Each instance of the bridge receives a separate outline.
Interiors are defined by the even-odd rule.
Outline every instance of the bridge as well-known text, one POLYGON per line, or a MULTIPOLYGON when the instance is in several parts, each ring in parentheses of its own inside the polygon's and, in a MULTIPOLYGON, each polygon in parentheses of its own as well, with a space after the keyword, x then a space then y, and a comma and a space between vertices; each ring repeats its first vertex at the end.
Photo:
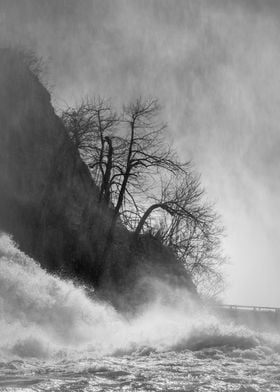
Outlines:
POLYGON ((271 307, 255 306, 240 305, 224 304, 217 304, 219 305, 215 305, 212 307, 219 309, 238 310, 245 310, 257 312, 258 311, 266 311, 264 312, 271 311, 277 313, 279 313, 280 312, 280 308, 271 307))
POLYGON ((235 325, 244 325, 249 327, 252 329, 260 331, 267 331, 276 333, 280 333, 280 308, 274 307, 252 306, 243 305, 223 304, 212 305, 211 307, 214 312, 215 313, 224 319, 232 321, 235 325))

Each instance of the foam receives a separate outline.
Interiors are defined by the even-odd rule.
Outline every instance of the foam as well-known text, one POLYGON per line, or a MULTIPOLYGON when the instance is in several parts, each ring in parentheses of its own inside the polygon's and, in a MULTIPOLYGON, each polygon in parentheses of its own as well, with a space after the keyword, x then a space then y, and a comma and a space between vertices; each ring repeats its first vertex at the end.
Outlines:
MULTIPOLYGON (((46 272, 33 260, 20 251, 8 235, 2 234, 0 238, 0 310, 2 317, 0 323, 0 353, 1 357, 26 357, 47 358, 64 355, 90 355, 100 356, 118 353, 148 353, 152 351, 161 352, 171 350, 198 350, 211 347, 233 347, 243 350, 248 350, 264 344, 265 338, 246 329, 224 324, 214 316, 198 308, 191 300, 186 290, 170 288, 159 281, 150 282, 157 293, 151 304, 145 306, 137 316, 128 320, 107 304, 95 301, 88 297, 83 287, 75 285, 70 281, 63 280, 46 272)), ((265 346, 270 347, 274 344, 273 339, 268 339, 265 346)))

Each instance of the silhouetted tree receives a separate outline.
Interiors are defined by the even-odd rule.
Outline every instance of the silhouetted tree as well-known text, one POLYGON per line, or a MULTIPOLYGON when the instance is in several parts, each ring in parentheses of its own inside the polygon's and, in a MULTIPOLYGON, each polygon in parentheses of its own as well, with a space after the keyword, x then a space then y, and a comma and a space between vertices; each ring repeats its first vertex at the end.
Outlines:
POLYGON ((219 267, 225 262, 220 250, 223 230, 219 222, 219 217, 213 212, 213 208, 205 202, 205 195, 198 178, 192 171, 189 163, 183 163, 178 160, 176 154, 166 141, 166 125, 158 121, 160 108, 157 100, 139 98, 123 108, 120 114, 116 113, 109 102, 99 98, 92 102, 84 101, 75 109, 70 108, 63 113, 62 118, 72 140, 79 150, 82 158, 87 164, 95 181, 100 189, 100 201, 104 202, 112 208, 112 219, 103 256, 105 260, 110 247, 116 225, 119 220, 134 232, 135 242, 141 233, 148 231, 159 238, 162 243, 172 248, 174 252, 191 274, 197 284, 210 288, 215 280, 215 288, 221 288, 222 278, 219 267))
POLYGON ((119 216, 125 217, 126 213, 140 217, 137 199, 140 193, 142 198, 153 182, 153 176, 160 170, 168 171, 173 173, 185 170, 187 166, 178 162, 174 153, 166 144, 164 136, 165 125, 156 121, 160 108, 157 100, 144 100, 140 98, 131 104, 124 107, 120 115, 116 114, 109 103, 101 99, 97 99, 92 103, 88 101, 84 102, 76 108, 68 108, 62 115, 62 119, 74 143, 79 150, 82 158, 87 164, 95 181, 100 188, 100 200, 112 203, 114 211, 112 225, 114 226, 119 216))
POLYGON ((198 288, 200 288, 208 296, 218 295, 222 291, 224 283, 221 268, 226 260, 223 254, 221 244, 221 240, 223 236, 224 230, 220 222, 220 217, 214 212, 213 207, 209 203, 205 202, 205 193, 201 187, 199 179, 192 173, 183 173, 181 181, 177 178, 173 180, 163 184, 159 199, 154 197, 155 202, 148 207, 138 224, 135 234, 138 235, 145 226, 146 219, 159 210, 161 211, 152 220, 158 223, 151 228, 150 223, 146 225, 146 230, 151 231, 164 244, 172 249, 191 275, 198 288))
POLYGON ((164 135, 166 127, 164 124, 157 122, 160 107, 157 100, 150 99, 144 100, 140 98, 129 105, 124 107, 121 119, 123 136, 122 135, 123 145, 122 156, 125 158, 118 173, 114 176, 117 180, 116 184, 118 189, 114 213, 115 221, 119 215, 125 215, 128 204, 130 207, 128 211, 133 212, 136 216, 140 216, 139 203, 139 194, 141 199, 153 185, 154 181, 154 176, 161 171, 172 173, 184 171, 187 166, 178 162, 175 154, 170 147, 167 146, 164 135))
POLYGON ((118 164, 117 159, 117 154, 114 150, 112 141, 114 132, 119 122, 117 114, 113 111, 110 103, 105 101, 101 98, 97 98, 92 102, 88 100, 83 102, 76 108, 69 108, 62 113, 62 119, 69 133, 71 139, 80 152, 81 157, 88 166, 95 181, 100 188, 100 194, 99 199, 104 200, 109 204, 111 197, 112 188, 111 177, 118 164))

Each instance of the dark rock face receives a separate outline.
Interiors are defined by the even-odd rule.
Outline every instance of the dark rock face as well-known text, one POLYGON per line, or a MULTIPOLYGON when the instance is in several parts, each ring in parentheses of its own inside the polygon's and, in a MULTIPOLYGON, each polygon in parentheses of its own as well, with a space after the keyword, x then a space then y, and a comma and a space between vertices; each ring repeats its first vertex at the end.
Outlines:
POLYGON ((17 56, 8 50, 2 50, 0 54, 0 178, 0 229, 12 234, 22 250, 39 261, 44 268, 76 278, 88 284, 103 288, 108 294, 108 287, 123 291, 135 282, 139 273, 145 274, 145 270, 173 278, 194 290, 192 283, 184 269, 169 252, 163 251, 163 247, 154 240, 142 238, 134 252, 129 251, 131 234, 124 228, 119 226, 105 264, 102 257, 111 211, 98 204, 98 190, 92 179, 88 170, 70 140, 62 123, 55 113, 50 102, 50 95, 34 75, 17 56))
POLYGON ((80 159, 78 154, 72 145, 60 120, 55 114, 50 102, 50 95, 38 80, 16 56, 7 51, 2 51, 0 59, 0 133, 1 137, 0 154, 0 224, 2 229, 12 233, 22 249, 35 258, 45 267, 55 271, 60 270, 75 273, 83 279, 95 282, 97 277, 91 261, 97 257, 94 242, 89 246, 86 227, 89 217, 88 211, 96 204, 97 190, 86 167, 80 159))

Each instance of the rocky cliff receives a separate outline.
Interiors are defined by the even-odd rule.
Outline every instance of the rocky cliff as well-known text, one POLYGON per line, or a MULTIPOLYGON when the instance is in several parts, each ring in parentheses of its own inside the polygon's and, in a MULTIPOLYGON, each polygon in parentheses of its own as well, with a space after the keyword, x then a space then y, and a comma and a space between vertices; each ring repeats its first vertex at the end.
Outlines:
POLYGON ((80 158, 78 153, 72 144, 61 121, 55 113, 50 101, 50 95, 37 78, 17 55, 8 50, 2 50, 0 54, 0 184, 0 225, 2 230, 12 234, 22 250, 36 259, 47 269, 77 279, 106 293, 131 291, 138 287, 139 277, 154 275, 184 285, 194 291, 194 287, 184 269, 169 251, 154 239, 143 235, 135 246, 133 252, 129 251, 131 236, 127 230, 120 225, 114 237, 113 245, 105 263, 102 257, 111 211, 97 203, 97 188, 93 181, 87 168, 80 158))

